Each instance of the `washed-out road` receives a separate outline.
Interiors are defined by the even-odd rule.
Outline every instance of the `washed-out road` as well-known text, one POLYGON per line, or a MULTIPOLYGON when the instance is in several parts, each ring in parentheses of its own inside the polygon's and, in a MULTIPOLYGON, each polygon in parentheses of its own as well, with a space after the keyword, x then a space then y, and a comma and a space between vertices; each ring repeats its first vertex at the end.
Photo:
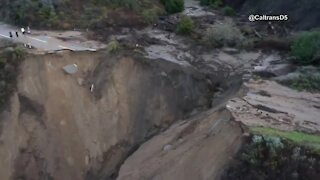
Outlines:
POLYGON ((0 22, 0 39, 2 38, 11 40, 18 43, 27 44, 31 45, 34 48, 41 51, 57 51, 61 50, 82 51, 96 51, 96 49, 86 47, 80 44, 71 42, 63 41, 54 37, 43 35, 26 34, 22 35, 20 28, 11 26, 0 22), (12 32, 13 37, 11 38, 8 32, 12 32), (19 33, 19 37, 15 36, 17 31, 19 33))

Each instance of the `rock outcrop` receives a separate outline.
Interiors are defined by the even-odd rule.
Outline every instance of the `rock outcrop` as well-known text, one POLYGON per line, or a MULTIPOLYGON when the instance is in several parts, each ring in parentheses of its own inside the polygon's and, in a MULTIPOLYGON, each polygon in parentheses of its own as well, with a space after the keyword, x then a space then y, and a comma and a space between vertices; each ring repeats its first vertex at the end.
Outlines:
POLYGON ((229 101, 227 107, 234 116, 235 120, 243 123, 248 126, 257 126, 270 127, 283 130, 297 130, 312 133, 320 133, 320 123, 319 119, 320 113, 320 94, 315 93, 301 92, 287 88, 273 81, 263 80, 258 80, 256 81, 252 80, 245 84, 248 89, 247 94, 242 98, 235 98, 229 101))

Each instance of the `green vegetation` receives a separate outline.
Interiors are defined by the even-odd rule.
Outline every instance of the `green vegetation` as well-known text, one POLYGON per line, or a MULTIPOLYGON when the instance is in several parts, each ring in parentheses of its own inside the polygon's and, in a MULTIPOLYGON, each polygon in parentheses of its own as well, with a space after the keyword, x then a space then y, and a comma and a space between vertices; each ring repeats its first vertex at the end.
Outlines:
POLYGON ((124 7, 130 9, 139 9, 140 7, 140 1, 138 0, 95 0, 93 1, 95 5, 104 6, 122 7, 124 7))
POLYGON ((223 11, 226 16, 234 16, 236 13, 232 7, 228 6, 227 6, 223 8, 223 11))
POLYGON ((147 9, 142 12, 142 14, 145 20, 148 24, 152 24, 155 23, 158 18, 159 15, 163 13, 162 12, 160 8, 153 8, 151 9, 147 9))
POLYGON ((112 41, 111 41, 107 44, 107 48, 108 52, 113 53, 119 50, 120 49, 120 45, 118 41, 114 40, 112 41))
POLYGON ((35 27, 57 28, 68 29, 76 27, 79 28, 97 28, 101 29, 102 24, 121 24, 123 20, 125 25, 127 22, 139 24, 143 19, 144 16, 149 23, 154 20, 158 10, 162 8, 161 3, 150 0, 95 0, 91 1, 79 0, 66 0, 48 1, 26 0, 2 0, 0 8, 0 12, 1 16, 0 19, 11 23, 24 26, 29 25, 35 27), (156 9, 156 13, 152 11, 156 9), (133 21, 129 20, 131 17, 133 21), (118 21, 115 23, 111 21, 118 21))
POLYGON ((200 0, 200 4, 204 6, 212 6, 210 7, 216 8, 221 7, 223 4, 222 0, 200 0))
POLYGON ((284 80, 280 81, 280 83, 293 89, 295 89, 299 91, 318 92, 320 92, 320 74, 319 69, 315 68, 312 68, 312 66, 301 66, 303 67, 299 67, 296 71, 297 74, 298 72, 298 76, 284 80))
POLYGON ((189 34, 193 32, 195 27, 194 24, 193 20, 190 17, 186 16, 182 16, 180 21, 178 25, 176 31, 178 32, 176 33, 183 34, 189 34))
POLYGON ((1 51, 0 54, 0 108, 4 107, 3 106, 7 101, 11 94, 15 88, 16 84, 16 80, 18 68, 19 65, 24 58, 25 56, 25 52, 21 47, 17 46, 13 48, 11 47, 1 51))
MULTIPOLYGON (((244 145, 235 158, 235 160, 229 168, 227 169, 222 177, 223 180, 257 179, 279 179, 280 176, 283 179, 317 179, 320 166, 320 155, 312 150, 294 144, 278 137, 273 137, 265 135, 253 135, 248 142, 244 145)), ((318 143, 318 138, 312 137, 294 133, 290 134, 282 133, 268 129, 258 129, 257 131, 273 135, 278 135, 298 141, 306 140, 310 138, 314 141, 318 143)))
POLYGON ((283 84, 288 86, 293 89, 295 89, 299 91, 303 91, 304 90, 310 92, 320 92, 320 75, 318 74, 314 74, 306 73, 308 74, 304 74, 300 75, 296 78, 283 82, 283 84))
POLYGON ((205 34, 204 40, 210 45, 215 46, 213 47, 229 46, 233 46, 242 47, 246 40, 245 38, 238 27, 230 20, 226 20, 220 24, 214 24, 211 28, 207 29, 206 36, 205 34))
POLYGON ((320 136, 316 135, 313 135, 295 131, 282 131, 270 128, 259 127, 255 127, 251 129, 252 132, 258 134, 270 136, 284 138, 282 139, 286 139, 298 145, 305 145, 314 148, 320 152, 320 136))
POLYGON ((171 14, 174 13, 182 12, 184 9, 184 0, 161 0, 162 4, 164 4, 165 8, 166 11, 171 14))
POLYGON ((12 54, 13 57, 11 58, 15 61, 19 61, 23 59, 24 59, 24 57, 26 53, 24 49, 20 46, 16 46, 14 49, 13 53, 12 54))
POLYGON ((8 10, 8 14, 7 18, 11 18, 14 22, 16 24, 28 25, 26 24, 29 22, 34 22, 40 25, 41 26, 55 26, 58 21, 58 17, 53 8, 44 4, 39 1, 21 0, 19 1, 14 1, 11 3, 7 5, 5 5, 8 10))
POLYGON ((300 35, 295 39, 291 48, 291 54, 296 57, 298 58, 296 62, 302 64, 320 63, 320 31, 313 31, 311 32, 307 32, 303 33, 300 35))

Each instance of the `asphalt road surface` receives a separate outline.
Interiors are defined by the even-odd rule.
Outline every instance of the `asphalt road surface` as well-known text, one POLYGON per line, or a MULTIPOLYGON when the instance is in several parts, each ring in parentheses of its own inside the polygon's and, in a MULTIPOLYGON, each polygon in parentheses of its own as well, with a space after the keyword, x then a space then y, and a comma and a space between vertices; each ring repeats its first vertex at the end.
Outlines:
POLYGON ((10 39, 13 41, 18 43, 29 44, 34 48, 44 51, 57 51, 62 50, 83 51, 96 51, 96 49, 88 48, 75 43, 66 42, 53 37, 42 35, 36 35, 38 36, 28 34, 22 35, 20 28, 15 27, 4 24, 0 22, 0 38, 10 39), (13 37, 11 39, 9 33, 10 32, 12 32, 13 37), (16 36, 16 30, 19 34, 19 37, 16 36))

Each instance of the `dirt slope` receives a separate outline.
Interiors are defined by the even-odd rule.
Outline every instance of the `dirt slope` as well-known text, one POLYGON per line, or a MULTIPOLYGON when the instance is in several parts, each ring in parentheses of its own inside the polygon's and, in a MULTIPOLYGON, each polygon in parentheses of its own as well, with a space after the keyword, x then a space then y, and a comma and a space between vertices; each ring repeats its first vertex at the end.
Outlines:
POLYGON ((242 142, 242 131, 240 125, 230 120, 230 114, 226 111, 215 112, 214 110, 208 111, 189 120, 177 123, 172 126, 166 131, 146 142, 131 156, 126 160, 119 173, 118 180, 139 180, 143 179, 172 180, 183 179, 187 180, 202 179, 217 179, 223 171, 224 166, 228 163, 230 159, 237 151, 242 142))
POLYGON ((1 119, 0 142, 0 179, 56 179, 60 180, 114 178, 120 164, 135 148, 149 137, 160 130, 167 127, 175 121, 181 119, 195 109, 206 109, 210 103, 211 88, 204 77, 193 69, 187 69, 165 61, 152 61, 130 55, 109 56, 102 52, 94 53, 62 53, 38 56, 30 56, 23 62, 18 80, 18 89, 11 99, 9 108, 0 114, 1 119), (78 64, 79 70, 75 75, 66 75, 61 68, 66 65, 73 63, 78 64), (90 93, 89 86, 94 83, 94 91, 90 93))

